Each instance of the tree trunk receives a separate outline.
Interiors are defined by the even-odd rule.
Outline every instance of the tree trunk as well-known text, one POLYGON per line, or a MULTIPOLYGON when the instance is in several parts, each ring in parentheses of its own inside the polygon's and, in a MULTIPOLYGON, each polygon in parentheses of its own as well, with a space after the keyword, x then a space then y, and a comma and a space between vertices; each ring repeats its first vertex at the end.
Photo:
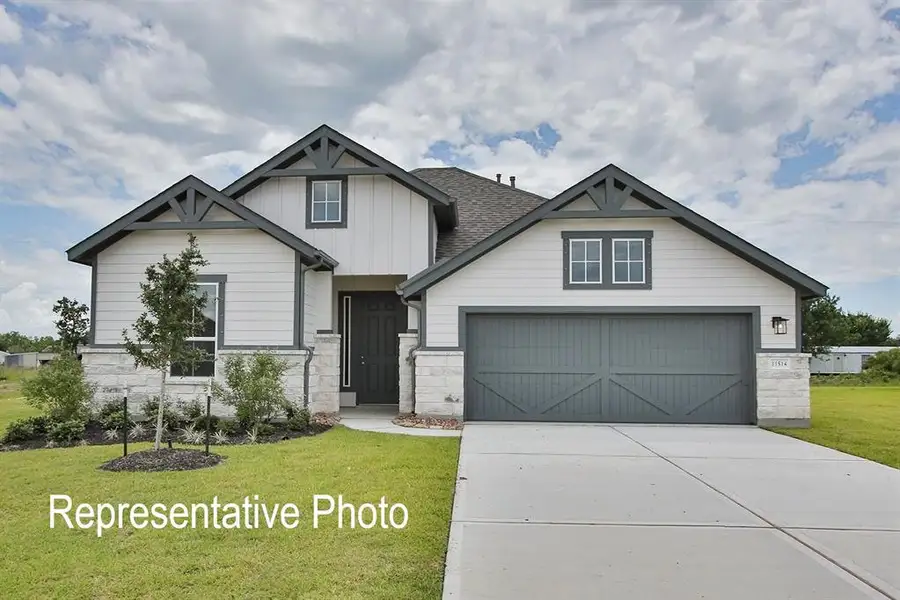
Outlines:
POLYGON ((161 370, 161 382, 158 406, 157 422, 154 448, 157 452, 161 447, 164 417, 165 396, 166 372, 166 367, 161 370))

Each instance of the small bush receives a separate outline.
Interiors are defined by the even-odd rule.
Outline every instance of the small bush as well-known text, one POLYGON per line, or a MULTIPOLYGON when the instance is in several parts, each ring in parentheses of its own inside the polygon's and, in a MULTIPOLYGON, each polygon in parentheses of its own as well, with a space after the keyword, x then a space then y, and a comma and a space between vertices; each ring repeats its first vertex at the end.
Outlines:
POLYGON ((101 426, 106 430, 119 430, 130 427, 132 423, 131 419, 126 420, 124 410, 119 410, 108 414, 100 420, 101 426))
MULTIPOLYGON (((207 419, 206 415, 203 415, 192 420, 195 427, 199 430, 206 431, 207 419)), ((219 418, 214 415, 210 415, 208 420, 210 425, 210 430, 215 431, 218 427, 219 418)))
POLYGON ((204 441, 204 433, 196 430, 193 424, 190 424, 181 429, 181 438, 183 442, 190 444, 202 444, 204 441))
POLYGON ((47 433, 49 423, 47 418, 42 416, 37 416, 16 420, 9 424, 3 437, 0 442, 5 443, 13 443, 27 441, 38 438, 47 433))
POLYGON ((129 439, 137 439, 141 438, 145 436, 147 432, 146 426, 142 423, 135 423, 131 428, 129 432, 129 439))
POLYGON ((846 386, 851 387, 855 386, 900 385, 900 376, 880 371, 867 369, 859 373, 815 374, 810 377, 810 384, 813 386, 846 386))
POLYGON ((72 419, 67 421, 60 421, 53 424, 50 428, 48 434, 48 439, 59 444, 72 443, 82 439, 85 432, 85 422, 77 419, 72 419))
POLYGON ((263 437, 273 435, 275 431, 275 427, 273 425, 266 423, 258 423, 255 427, 255 431, 257 436, 261 436, 263 437))
POLYGON ((108 429, 104 431, 104 438, 108 441, 114 441, 119 439, 120 435, 118 429, 108 429))
POLYGON ((301 409, 293 413, 293 415, 287 419, 287 428, 294 431, 304 431, 309 428, 311 418, 310 413, 307 409, 301 409))
POLYGON ((179 408, 185 419, 185 420, 195 422, 205 414, 205 411, 197 399, 194 399, 189 402, 183 402, 179 403, 179 408))
POLYGON ((865 372, 871 371, 884 373, 900 379, 900 347, 873 354, 866 363, 865 372))
MULTIPOLYGON (((180 428, 183 422, 182 416, 170 404, 165 404, 163 412, 163 423, 164 429, 171 432, 176 431, 180 428)), ((159 401, 158 397, 154 396, 146 400, 142 406, 142 411, 149 423, 155 428, 157 420, 159 401)))
POLYGON ((286 401, 283 378, 288 368, 288 363, 270 352, 257 352, 248 357, 241 355, 229 355, 224 362, 225 386, 213 381, 212 390, 213 396, 226 405, 234 407, 237 419, 242 428, 249 429, 259 424, 268 422, 283 411, 286 401))
POLYGON ((237 433, 240 429, 238 422, 236 420, 220 418, 217 423, 217 429, 223 432, 228 435, 233 435, 237 433))
POLYGON ((117 412, 122 412, 123 409, 122 400, 111 400, 102 404, 97 411, 97 415, 96 417, 99 422, 103 422, 104 419, 110 415, 117 412))
POLYGON ((230 440, 228 434, 220 429, 215 432, 213 436, 214 443, 218 445, 223 445, 228 444, 230 440))
POLYGON ((63 353, 47 365, 38 370, 36 374, 22 383, 22 391, 27 403, 41 411, 55 421, 85 420, 89 413, 89 405, 95 388, 86 381, 81 363, 74 355, 63 353))

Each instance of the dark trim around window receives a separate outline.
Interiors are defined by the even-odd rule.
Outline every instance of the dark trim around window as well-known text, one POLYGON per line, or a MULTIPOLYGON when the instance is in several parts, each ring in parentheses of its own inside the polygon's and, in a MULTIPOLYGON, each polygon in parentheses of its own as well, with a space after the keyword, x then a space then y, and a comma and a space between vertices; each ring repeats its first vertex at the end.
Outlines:
POLYGON ((306 213, 305 220, 307 229, 330 228, 347 228, 348 202, 349 182, 347 176, 323 176, 319 177, 311 176, 306 176, 306 213), (341 186, 340 203, 340 221, 330 222, 314 222, 312 219, 312 195, 313 183, 319 181, 335 181, 340 182, 341 186))
POLYGON ((627 290, 646 289, 652 289, 652 245, 653 231, 647 230, 604 230, 600 231, 563 231, 561 235, 563 242, 563 288, 569 290, 600 290, 623 289, 627 290), (642 239, 644 243, 645 279, 644 283, 614 283, 612 275, 613 263, 613 255, 612 242, 613 238, 642 239), (570 283, 570 240, 580 240, 601 239, 601 283, 570 283))

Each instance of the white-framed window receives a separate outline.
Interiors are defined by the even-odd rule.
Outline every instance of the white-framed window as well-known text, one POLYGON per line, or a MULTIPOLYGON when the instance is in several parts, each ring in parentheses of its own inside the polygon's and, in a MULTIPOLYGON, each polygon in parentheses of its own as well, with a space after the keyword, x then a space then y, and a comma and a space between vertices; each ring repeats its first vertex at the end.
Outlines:
POLYGON ((203 326, 198 336, 187 338, 187 343, 194 348, 203 349, 206 353, 206 360, 199 362, 192 367, 173 364, 170 368, 170 375, 177 377, 201 377, 206 378, 215 376, 215 363, 217 344, 218 326, 218 293, 219 287, 217 283, 198 283, 196 289, 198 294, 206 293, 206 303, 202 310, 203 326))
POLYGON ((598 284, 602 282, 602 239, 569 239, 569 284, 598 284))
POLYGON ((642 284, 646 281, 645 239, 612 239, 612 246, 613 261, 612 270, 612 280, 614 284, 621 283, 642 284))
POLYGON ((311 182, 311 223, 342 223, 342 191, 341 187, 343 183, 341 180, 324 180, 311 182))

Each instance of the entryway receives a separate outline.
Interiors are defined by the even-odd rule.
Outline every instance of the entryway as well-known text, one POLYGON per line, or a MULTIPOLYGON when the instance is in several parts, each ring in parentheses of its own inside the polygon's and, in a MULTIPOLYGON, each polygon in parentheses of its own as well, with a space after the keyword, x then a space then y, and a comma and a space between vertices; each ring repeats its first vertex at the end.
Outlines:
POLYGON ((399 358, 398 335, 407 330, 407 310, 396 293, 391 291, 354 291, 340 293, 339 298, 339 331, 342 337, 341 358, 341 392, 355 392, 357 405, 388 404, 396 406, 399 400, 399 358))

